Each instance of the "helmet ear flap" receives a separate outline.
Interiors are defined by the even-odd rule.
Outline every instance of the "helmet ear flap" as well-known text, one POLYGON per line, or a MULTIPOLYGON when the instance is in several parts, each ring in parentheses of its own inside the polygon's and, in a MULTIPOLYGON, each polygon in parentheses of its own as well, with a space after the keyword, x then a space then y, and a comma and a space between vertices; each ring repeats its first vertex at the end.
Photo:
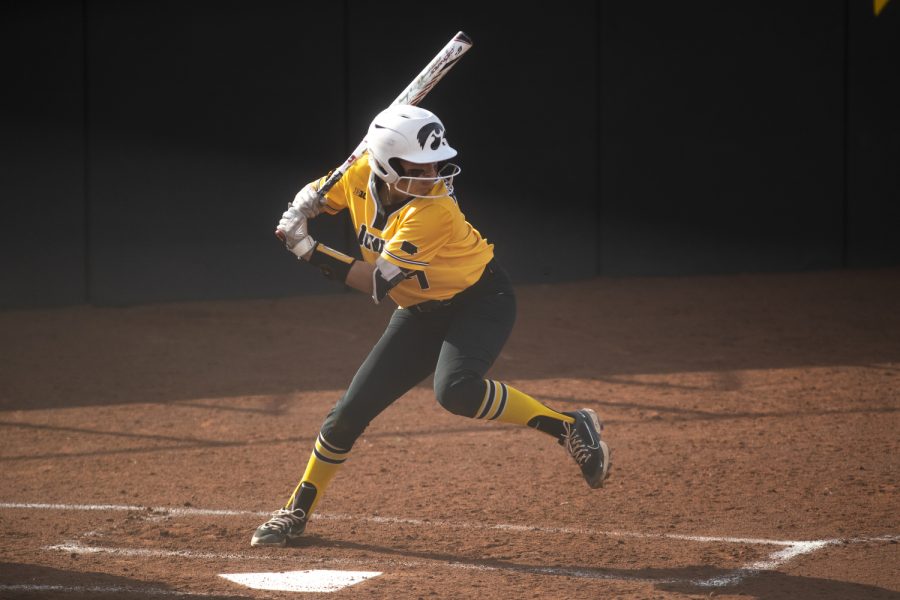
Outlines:
POLYGON ((390 168, 385 166, 382 162, 370 155, 369 160, 369 164, 378 177, 389 184, 395 182, 399 177, 390 168))

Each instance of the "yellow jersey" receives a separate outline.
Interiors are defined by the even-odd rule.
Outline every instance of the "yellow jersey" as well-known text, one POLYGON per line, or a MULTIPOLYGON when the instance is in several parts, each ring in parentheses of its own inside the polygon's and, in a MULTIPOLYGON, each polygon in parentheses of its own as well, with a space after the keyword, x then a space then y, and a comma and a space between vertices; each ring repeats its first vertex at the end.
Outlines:
POLYGON ((325 212, 333 215, 346 208, 349 212, 364 261, 374 264, 379 257, 410 273, 405 280, 391 289, 389 295, 401 308, 431 300, 446 300, 469 287, 479 279, 486 265, 493 257, 493 247, 466 220, 452 194, 431 198, 414 197, 396 206, 384 207, 379 199, 376 186, 377 179, 368 165, 367 155, 363 155, 347 171, 341 179, 326 195, 325 212))

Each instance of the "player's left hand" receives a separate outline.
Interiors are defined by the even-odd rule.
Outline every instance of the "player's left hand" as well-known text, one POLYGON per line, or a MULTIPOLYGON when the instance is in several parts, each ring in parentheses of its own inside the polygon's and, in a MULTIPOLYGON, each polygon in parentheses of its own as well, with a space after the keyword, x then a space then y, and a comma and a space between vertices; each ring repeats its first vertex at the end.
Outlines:
POLYGON ((286 248, 299 258, 303 258, 312 252, 317 242, 308 234, 308 222, 306 217, 295 206, 291 206, 284 212, 275 231, 275 235, 284 243, 286 248))
POLYGON ((299 212, 309 219, 313 218, 320 214, 324 208, 326 202, 325 197, 318 192, 317 186, 317 182, 311 182, 298 192, 290 206, 299 210, 299 212))

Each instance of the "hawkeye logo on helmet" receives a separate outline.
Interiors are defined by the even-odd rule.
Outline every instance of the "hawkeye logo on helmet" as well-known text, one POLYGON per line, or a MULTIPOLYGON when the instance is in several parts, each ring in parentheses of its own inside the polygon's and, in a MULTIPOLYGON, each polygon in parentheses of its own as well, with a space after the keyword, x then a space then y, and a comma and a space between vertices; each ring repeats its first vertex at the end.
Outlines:
POLYGON ((444 128, 438 123, 431 122, 421 128, 417 134, 417 139, 420 145, 423 150, 424 150, 428 144, 432 150, 436 150, 441 145, 444 128))

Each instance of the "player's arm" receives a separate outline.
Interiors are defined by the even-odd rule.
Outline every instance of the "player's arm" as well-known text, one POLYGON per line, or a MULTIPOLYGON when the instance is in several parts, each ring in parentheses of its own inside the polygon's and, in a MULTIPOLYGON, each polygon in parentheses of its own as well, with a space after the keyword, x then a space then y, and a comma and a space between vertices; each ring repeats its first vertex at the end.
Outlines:
POLYGON ((308 232, 308 220, 298 209, 292 205, 284 214, 276 229, 276 235, 284 242, 287 249, 301 259, 319 268, 323 275, 327 278, 339 281, 372 297, 375 303, 379 303, 391 289, 404 280, 407 274, 405 270, 380 258, 374 265, 360 261, 316 241, 308 232))
POLYGON ((398 267, 380 258, 374 264, 358 261, 354 262, 349 271, 345 282, 347 286, 360 291, 370 296, 376 304, 380 303, 394 287, 410 276, 410 271, 398 267))
POLYGON ((387 296, 391 289, 408 277, 408 272, 380 258, 373 264, 356 260, 322 244, 318 243, 302 259, 320 268, 323 274, 330 279, 341 280, 348 286, 372 297, 373 301, 377 304, 387 296))

